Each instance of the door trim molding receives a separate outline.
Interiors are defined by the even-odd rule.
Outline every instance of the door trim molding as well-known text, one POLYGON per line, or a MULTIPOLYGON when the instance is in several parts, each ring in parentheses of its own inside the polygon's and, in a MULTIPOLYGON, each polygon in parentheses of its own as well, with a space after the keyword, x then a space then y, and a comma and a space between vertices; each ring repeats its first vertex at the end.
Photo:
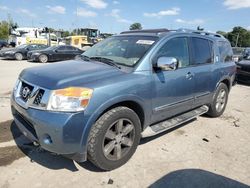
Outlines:
POLYGON ((194 100, 194 97, 191 97, 184 99, 176 102, 160 106, 153 109, 154 113, 155 112, 161 111, 173 106, 178 105, 185 102, 189 101, 194 100))
POLYGON ((210 92, 205 92, 201 94, 195 96, 195 99, 206 96, 210 94, 210 92))

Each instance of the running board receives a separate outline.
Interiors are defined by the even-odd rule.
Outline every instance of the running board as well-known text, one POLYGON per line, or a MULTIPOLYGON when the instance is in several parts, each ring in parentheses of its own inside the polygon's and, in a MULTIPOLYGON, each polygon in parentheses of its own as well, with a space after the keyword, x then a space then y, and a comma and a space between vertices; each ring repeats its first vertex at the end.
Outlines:
POLYGON ((182 114, 178 116, 176 116, 165 121, 147 127, 141 134, 142 138, 147 137, 153 136, 170 129, 188 121, 197 117, 207 112, 210 109, 205 105, 204 105, 200 107, 182 114))

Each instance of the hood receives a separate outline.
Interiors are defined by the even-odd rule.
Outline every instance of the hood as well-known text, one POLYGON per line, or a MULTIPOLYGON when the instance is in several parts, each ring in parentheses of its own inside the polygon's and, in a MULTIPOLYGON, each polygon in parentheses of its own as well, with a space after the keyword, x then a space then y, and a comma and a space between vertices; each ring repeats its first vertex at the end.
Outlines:
POLYGON ((59 62, 53 64, 43 65, 36 67, 26 69, 22 71, 19 77, 24 80, 28 82, 44 88, 51 89, 56 89, 68 87, 72 86, 81 87, 88 85, 92 82, 99 81, 97 80, 102 80, 122 74, 126 74, 118 69, 109 65, 104 64, 97 62, 88 62, 81 60, 71 60, 69 61, 59 62))
POLYGON ((243 60, 239 62, 236 64, 243 66, 250 66, 250 60, 243 60))

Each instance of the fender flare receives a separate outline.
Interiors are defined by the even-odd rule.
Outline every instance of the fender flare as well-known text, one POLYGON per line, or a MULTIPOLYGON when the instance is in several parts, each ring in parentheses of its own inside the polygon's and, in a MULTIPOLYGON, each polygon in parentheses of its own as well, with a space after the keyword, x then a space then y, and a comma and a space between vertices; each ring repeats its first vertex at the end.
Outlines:
POLYGON ((95 111, 89 118, 86 124, 85 124, 81 140, 80 146, 81 152, 82 150, 85 154, 87 151, 88 137, 91 129, 94 124, 100 116, 105 110, 118 103, 120 103, 126 101, 132 101, 138 103, 142 108, 144 112, 144 116, 146 115, 145 112, 146 106, 145 108, 144 100, 143 100, 139 97, 135 95, 130 95, 132 94, 124 96, 119 96, 111 99, 102 104, 99 108, 95 110, 95 111))

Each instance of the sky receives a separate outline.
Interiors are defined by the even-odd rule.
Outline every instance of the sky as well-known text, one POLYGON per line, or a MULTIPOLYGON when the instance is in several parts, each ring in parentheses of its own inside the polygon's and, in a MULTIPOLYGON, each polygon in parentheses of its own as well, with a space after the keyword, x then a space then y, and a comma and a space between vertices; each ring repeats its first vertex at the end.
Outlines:
POLYGON ((198 25, 208 31, 214 32, 219 30, 224 31, 231 31, 234 26, 241 26, 250 30, 250 0, 198 0, 194 1, 182 0, 0 0, 0 20, 6 20, 9 14, 14 21, 18 23, 19 27, 51 27, 57 29, 72 30, 75 28, 93 27, 98 28, 101 32, 116 33, 127 30, 132 23, 137 22, 141 23, 144 29, 161 28, 175 29, 182 28, 196 29, 198 25))

